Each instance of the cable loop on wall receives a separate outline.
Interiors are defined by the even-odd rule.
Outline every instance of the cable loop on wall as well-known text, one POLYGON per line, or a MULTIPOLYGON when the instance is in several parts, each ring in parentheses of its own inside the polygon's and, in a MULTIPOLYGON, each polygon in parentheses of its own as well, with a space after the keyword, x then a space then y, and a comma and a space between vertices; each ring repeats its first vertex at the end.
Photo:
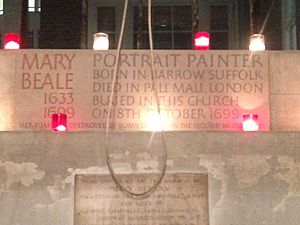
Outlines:
MULTIPOLYGON (((156 190, 162 181, 166 172, 167 164, 167 150, 165 142, 163 127, 162 128, 160 133, 162 142, 162 147, 164 152, 163 157, 163 163, 162 170, 159 177, 156 181, 147 191, 139 193, 132 192, 123 185, 117 177, 117 175, 112 167, 110 158, 109 141, 109 121, 110 117, 109 116, 111 112, 112 108, 112 101, 114 94, 114 90, 117 78, 119 71, 119 66, 124 30, 127 12, 128 4, 128 0, 124 0, 124 8, 121 27, 120 34, 119 38, 115 65, 113 73, 112 87, 111 90, 106 123, 105 138, 105 151, 106 163, 108 167, 110 173, 114 181, 118 188, 130 197, 135 198, 143 198, 147 197, 156 190)), ((151 60, 151 81, 154 88, 154 95, 156 102, 157 111, 159 115, 160 121, 161 126, 163 126, 161 114, 160 106, 157 87, 155 80, 154 73, 154 56, 153 45, 152 22, 152 4, 151 0, 148 0, 148 18, 149 40, 151 60)), ((151 136, 150 141, 153 139, 155 132, 153 132, 151 136)), ((148 143, 147 149, 150 145, 148 143)))

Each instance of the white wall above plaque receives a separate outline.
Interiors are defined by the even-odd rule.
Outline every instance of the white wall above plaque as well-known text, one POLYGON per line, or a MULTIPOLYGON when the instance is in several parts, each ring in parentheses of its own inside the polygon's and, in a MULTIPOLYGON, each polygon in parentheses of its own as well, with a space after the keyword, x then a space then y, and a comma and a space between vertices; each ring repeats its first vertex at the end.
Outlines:
MULTIPOLYGON (((203 174, 166 174, 158 189, 149 196, 141 199, 132 198, 120 191, 116 186, 110 175, 75 175, 75 225, 170 225, 178 224, 191 225, 208 225, 208 176, 203 174)), ((121 180, 127 188, 137 192, 143 192, 148 189, 155 180, 155 176, 149 175, 120 175, 121 180)))

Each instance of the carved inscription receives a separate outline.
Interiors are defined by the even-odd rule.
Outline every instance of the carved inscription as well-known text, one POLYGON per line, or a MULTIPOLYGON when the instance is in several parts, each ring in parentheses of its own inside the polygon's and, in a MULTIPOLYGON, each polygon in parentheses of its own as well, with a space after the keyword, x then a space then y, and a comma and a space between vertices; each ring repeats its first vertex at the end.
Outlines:
POLYGON ((110 129, 118 131, 142 131, 157 130, 158 120, 162 122, 164 130, 223 130, 240 131, 241 127, 243 114, 253 113, 259 115, 260 130, 269 130, 269 98, 268 59, 266 53, 255 53, 251 54, 247 51, 158 51, 153 55, 154 71, 151 70, 151 58, 148 51, 123 51, 120 57, 120 66, 114 83, 114 71, 116 60, 115 51, 85 52, 71 50, 69 51, 53 51, 46 53, 37 51, 25 52, 19 56, 16 79, 16 104, 23 110, 16 113, 16 129, 27 130, 45 129, 49 128, 49 119, 53 113, 67 113, 69 130, 105 130, 107 117, 110 129), (35 120, 30 120, 24 114, 25 108, 28 115, 34 115, 35 120), (112 108, 109 115, 108 108, 111 100, 112 108), (158 102, 160 107, 160 120, 158 114, 158 102), (30 102, 30 107, 26 106, 24 102, 30 102))
POLYGON ((55 113, 65 113, 69 119, 73 118, 75 114, 75 108, 73 104, 75 100, 74 89, 75 85, 74 85, 76 73, 74 69, 74 62, 76 58, 76 54, 72 53, 58 53, 24 53, 20 61, 20 72, 18 85, 21 91, 22 98, 24 101, 24 94, 27 95, 28 109, 34 109, 40 113, 34 117, 41 119, 33 121, 28 121, 29 117, 25 121, 21 121, 19 125, 21 129, 49 129, 50 125, 51 115, 55 113))
MULTIPOLYGON (((154 224, 159 225, 208 225, 208 184, 207 175, 199 174, 167 174, 156 191, 146 198, 138 199, 129 197, 120 191, 116 187, 112 179, 109 175, 76 175, 75 182, 75 225, 115 225, 119 224, 126 225, 150 225, 154 224)), ((155 176, 149 175, 121 175, 121 180, 128 189, 135 192, 142 192, 148 189, 155 181, 155 176)))
POLYGON ((93 105, 91 115, 93 119, 103 120, 107 117, 111 118, 110 129, 123 130, 151 130, 151 125, 156 123, 153 118, 157 111, 156 103, 158 98, 164 130, 241 130, 243 114, 252 113, 259 114, 261 119, 261 130, 269 130, 269 115, 268 106, 269 98, 268 67, 266 54, 250 54, 246 52, 219 52, 197 53, 191 52, 162 52, 154 56, 154 71, 152 75, 150 66, 150 57, 148 53, 141 52, 125 53, 120 55, 120 67, 114 87, 112 83, 116 56, 110 52, 106 52, 94 54, 93 65, 93 94, 92 99, 93 105), (106 107, 109 103, 112 90, 114 94, 112 101, 114 109, 109 116, 106 107), (155 89, 158 96, 154 95, 155 89), (150 80, 153 74, 154 79, 150 80))

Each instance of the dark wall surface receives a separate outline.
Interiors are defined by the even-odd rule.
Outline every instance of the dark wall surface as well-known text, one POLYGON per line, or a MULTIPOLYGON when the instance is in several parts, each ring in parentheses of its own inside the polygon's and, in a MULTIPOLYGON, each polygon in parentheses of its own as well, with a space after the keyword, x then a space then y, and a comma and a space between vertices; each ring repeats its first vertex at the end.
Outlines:
POLYGON ((63 49, 80 48, 80 37, 82 13, 82 0, 52 0, 50 1, 42 1, 41 23, 40 38, 40 48, 52 48, 63 49))

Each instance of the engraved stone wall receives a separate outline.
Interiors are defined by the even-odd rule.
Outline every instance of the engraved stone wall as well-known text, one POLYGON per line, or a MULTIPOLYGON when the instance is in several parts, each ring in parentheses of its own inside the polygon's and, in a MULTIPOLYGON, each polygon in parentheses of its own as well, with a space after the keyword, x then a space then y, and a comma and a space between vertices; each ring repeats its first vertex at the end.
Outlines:
POLYGON ((148 225, 152 224, 163 225, 186 224, 193 225, 208 225, 208 182, 207 175, 187 173, 181 174, 166 174, 160 185, 156 187, 157 181, 159 176, 151 174, 119 175, 117 179, 126 188, 127 192, 122 191, 117 187, 115 182, 110 175, 76 175, 75 180, 75 225, 89 225, 93 224, 102 225, 112 225, 116 224, 133 225, 148 225), (154 186, 156 190, 146 195, 145 193, 153 188, 154 186))
MULTIPOLYGON (((300 208, 299 199, 300 193, 299 184, 300 134, 296 133, 283 132, 269 133, 262 132, 257 134, 249 133, 193 132, 170 132, 165 135, 168 148, 167 173, 208 173, 209 201, 209 225, 226 225, 230 224, 241 225, 262 224, 283 225, 298 225, 300 208)), ((74 174, 91 174, 108 175, 108 170, 103 155, 105 134, 96 132, 85 132, 58 134, 43 132, 0 132, 0 208, 1 224, 38 225, 74 225, 74 174)), ((160 158, 154 163, 145 156, 132 156, 130 165, 127 155, 136 145, 136 140, 145 139, 145 134, 137 132, 134 136, 128 133, 120 133, 115 136, 114 141, 126 144, 115 157, 120 161, 112 167, 118 173, 156 173, 160 158), (134 168, 134 163, 141 166, 134 168)))
POLYGON ((67 113, 69 131, 105 130, 106 118, 109 117, 109 125, 111 130, 118 131, 147 131, 156 129, 158 114, 157 102, 159 102, 162 125, 165 131, 184 130, 200 130, 241 131, 242 118, 244 114, 254 113, 259 115, 260 130, 265 131, 270 130, 269 73, 269 55, 265 53, 257 53, 251 54, 247 51, 209 51, 205 52, 193 51, 156 51, 154 58, 154 79, 151 78, 150 56, 148 51, 133 51, 127 50, 121 53, 120 66, 115 83, 112 85, 116 58, 115 51, 71 51, 54 50, 50 51, 21 51, 16 57, 15 71, 9 75, 14 82, 12 88, 15 109, 11 112, 13 124, 7 130, 48 130, 52 113, 67 113), (113 89, 112 108, 109 116, 108 107, 113 89))
MULTIPOLYGON (((265 98, 265 91, 262 96, 263 101, 270 110, 270 118, 266 117, 271 129, 266 132, 215 132, 179 131, 163 133, 166 149, 162 147, 159 133, 152 134, 148 132, 117 132, 109 133, 110 152, 112 167, 117 174, 151 174, 160 172, 163 164, 163 150, 167 150, 167 173, 201 173, 208 174, 209 200, 209 224, 214 225, 251 225, 255 224, 290 225, 298 225, 300 218, 299 214, 300 182, 300 153, 299 115, 300 106, 299 97, 300 83, 298 77, 300 52, 280 52, 266 52, 268 65, 269 98, 265 98), (153 138, 150 146, 149 137, 153 138)), ((79 91, 72 102, 70 96, 68 105, 93 105, 91 94, 95 82, 92 69, 89 73, 85 73, 87 67, 73 64, 72 53, 89 58, 95 52, 87 51, 62 52, 54 50, 46 51, 0 51, 0 125, 1 129, 0 138, 0 224, 25 225, 74 225, 75 200, 74 195, 74 185, 75 175, 89 174, 108 175, 109 173, 105 160, 105 132, 95 130, 82 132, 54 133, 48 131, 48 124, 41 128, 41 123, 34 124, 34 120, 48 122, 43 116, 44 107, 59 107, 59 101, 67 101, 69 88, 80 88, 88 86, 91 92, 79 91), (79 74, 88 84, 75 81, 79 74), (45 102, 45 97, 52 93, 55 87, 55 94, 45 102), (56 54, 56 65, 49 60, 56 54), (57 79, 57 73, 62 74, 62 80, 57 79), (63 97, 58 99, 56 94, 61 92, 63 97), (63 68, 56 71, 52 70, 55 66, 63 68), (25 61, 25 55, 32 57, 25 61), (69 70, 70 65, 77 69, 69 70), (41 89, 43 83, 47 88, 41 89), (26 118, 27 122, 20 126, 26 118)), ((87 61, 88 68, 92 68, 94 61, 87 61)), ((85 114, 78 114, 78 118, 84 118, 85 114)), ((86 113, 83 106, 79 111, 86 113)))

